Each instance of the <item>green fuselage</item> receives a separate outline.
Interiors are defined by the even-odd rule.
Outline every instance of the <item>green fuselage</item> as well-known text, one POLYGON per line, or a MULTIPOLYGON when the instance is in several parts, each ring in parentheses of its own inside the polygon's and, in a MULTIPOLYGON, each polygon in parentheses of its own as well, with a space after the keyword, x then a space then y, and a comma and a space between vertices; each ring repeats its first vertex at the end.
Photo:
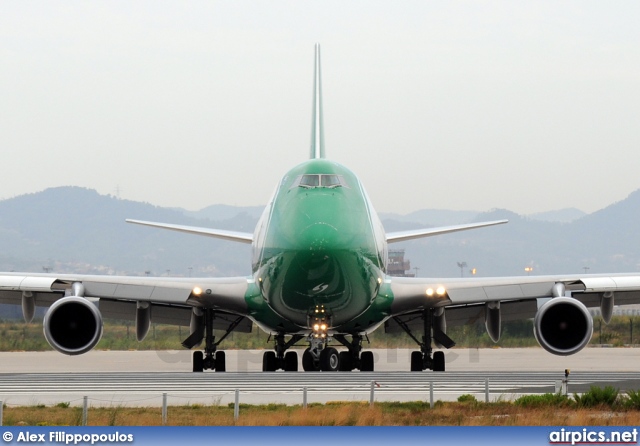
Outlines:
POLYGON ((313 159, 296 166, 284 176, 257 226, 253 248, 253 274, 259 295, 249 302, 254 309, 253 318, 267 329, 287 333, 309 331, 311 319, 319 308, 326 315, 330 332, 363 332, 383 319, 385 311, 371 311, 384 285, 386 258, 386 244, 382 227, 357 177, 343 166, 323 159, 313 159))

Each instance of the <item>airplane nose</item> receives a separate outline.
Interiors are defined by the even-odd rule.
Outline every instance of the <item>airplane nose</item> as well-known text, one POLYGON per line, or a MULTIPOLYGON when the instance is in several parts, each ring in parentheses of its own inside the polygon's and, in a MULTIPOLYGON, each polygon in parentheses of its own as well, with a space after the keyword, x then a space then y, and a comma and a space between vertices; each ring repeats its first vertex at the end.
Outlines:
POLYGON ((336 227, 326 222, 317 222, 306 227, 301 231, 300 243, 311 251, 325 251, 340 246, 340 233, 336 227))

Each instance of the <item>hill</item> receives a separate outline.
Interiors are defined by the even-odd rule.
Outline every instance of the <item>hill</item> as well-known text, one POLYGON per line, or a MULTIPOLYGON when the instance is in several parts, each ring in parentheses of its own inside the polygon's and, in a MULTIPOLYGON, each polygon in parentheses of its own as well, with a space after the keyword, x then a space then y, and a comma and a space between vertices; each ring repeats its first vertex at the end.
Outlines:
MULTIPOLYGON (((43 267, 59 272, 103 273, 107 274, 198 275, 202 276, 245 275, 250 273, 250 249, 248 245, 126 224, 125 218, 228 229, 252 232, 262 208, 213 205, 198 212, 170 209, 99 194, 92 190, 76 187, 60 187, 0 201, 0 270, 42 271, 43 267)), ((533 274, 555 274, 583 272, 585 267, 589 273, 638 271, 640 264, 640 234, 636 229, 636 222, 640 221, 640 190, 625 199, 595 213, 576 218, 581 211, 544 213, 546 218, 521 216, 507 210, 495 210, 483 213, 472 211, 422 210, 408 215, 381 214, 387 231, 505 218, 511 221, 506 225, 391 245, 406 250, 406 255, 420 276, 448 277, 461 275, 456 262, 466 262, 469 269, 476 268, 479 275, 523 275, 525 266, 533 266, 533 274), (567 222, 547 221, 561 215, 567 222)))
POLYGON ((186 275, 190 274, 209 275, 233 275, 249 273, 250 250, 248 246, 127 224, 125 218, 158 221, 199 226, 208 226, 252 232, 257 219, 232 217, 215 221, 185 216, 181 211, 157 207, 150 204, 118 199, 112 196, 103 196, 92 190, 76 187, 59 187, 6 200, 0 202, 0 270, 15 270, 41 271, 44 266, 58 272, 85 272, 131 274, 142 275, 147 271, 154 275, 186 275))

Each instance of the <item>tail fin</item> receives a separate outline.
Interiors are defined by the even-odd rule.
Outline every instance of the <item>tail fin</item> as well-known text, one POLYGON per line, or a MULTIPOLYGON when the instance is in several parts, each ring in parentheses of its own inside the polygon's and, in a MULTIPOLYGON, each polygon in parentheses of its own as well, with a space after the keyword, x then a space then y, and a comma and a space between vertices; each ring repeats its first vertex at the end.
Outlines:
POLYGON ((317 42, 315 45, 314 66, 313 106, 312 115, 311 143, 310 150, 310 158, 312 159, 325 158, 323 124, 322 101, 321 75, 320 52, 320 46, 317 42))

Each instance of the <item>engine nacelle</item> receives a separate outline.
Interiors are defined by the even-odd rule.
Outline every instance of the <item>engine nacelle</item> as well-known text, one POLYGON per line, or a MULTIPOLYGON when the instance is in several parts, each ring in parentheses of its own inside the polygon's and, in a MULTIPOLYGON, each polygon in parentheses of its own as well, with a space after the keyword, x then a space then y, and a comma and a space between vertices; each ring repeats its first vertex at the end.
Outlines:
POLYGON ((58 300, 52 304, 45 315, 43 323, 44 335, 47 341, 55 350, 68 355, 78 355, 90 351, 99 341, 102 336, 103 324, 101 313, 95 305, 83 297, 69 296, 58 300))
POLYGON ((579 301, 570 297, 557 297, 551 299, 538 310, 534 320, 534 334, 538 342, 545 350, 556 355, 570 355, 578 352, 588 344, 592 336, 593 330, 593 320, 586 307, 579 301))

